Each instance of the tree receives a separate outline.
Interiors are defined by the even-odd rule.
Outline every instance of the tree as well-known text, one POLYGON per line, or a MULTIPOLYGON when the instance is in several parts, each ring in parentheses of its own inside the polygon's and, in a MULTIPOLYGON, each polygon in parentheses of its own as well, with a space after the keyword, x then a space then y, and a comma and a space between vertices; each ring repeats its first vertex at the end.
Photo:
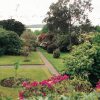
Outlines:
POLYGON ((49 31, 47 25, 44 25, 44 26, 41 31, 43 33, 48 33, 49 31))
POLYGON ((16 19, 7 19, 9 20, 4 20, 0 21, 0 24, 4 29, 16 32, 19 36, 22 34, 25 29, 25 27, 21 22, 17 21, 14 20, 16 19))
POLYGON ((68 33, 70 38, 69 39, 71 45, 71 35, 72 31, 74 31, 76 30, 73 30, 73 26, 81 24, 87 20, 85 19, 89 19, 88 18, 87 12, 91 12, 92 10, 91 4, 91 0, 72 0, 74 1, 70 0, 58 0, 58 2, 57 3, 53 3, 50 7, 50 9, 47 14, 48 15, 44 20, 47 24, 48 28, 50 32, 58 33, 62 34, 63 32, 64 34, 68 33))
POLYGON ((100 33, 100 26, 97 25, 95 28, 95 31, 100 33))
POLYGON ((84 23, 80 26, 81 28, 81 32, 84 33, 88 33, 93 31, 94 29, 94 28, 91 24, 90 20, 88 19, 86 19, 85 23, 84 23))

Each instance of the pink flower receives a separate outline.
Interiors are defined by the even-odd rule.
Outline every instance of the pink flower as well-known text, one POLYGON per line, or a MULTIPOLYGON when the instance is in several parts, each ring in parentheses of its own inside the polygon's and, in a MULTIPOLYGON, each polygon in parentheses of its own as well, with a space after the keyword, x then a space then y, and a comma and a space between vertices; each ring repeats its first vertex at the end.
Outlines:
POLYGON ((36 81, 33 82, 29 84, 34 87, 38 86, 39 83, 36 81))
POLYGON ((27 89, 29 89, 33 87, 29 84, 24 87, 27 89))
POLYGON ((99 93, 100 92, 100 79, 96 86, 96 89, 99 93))
POLYGON ((46 97, 46 93, 45 92, 42 93, 44 97, 45 95, 46 97))
POLYGON ((28 82, 24 81, 22 84, 23 87, 26 87, 28 84, 28 82))
POLYGON ((20 92, 19 93, 19 98, 20 100, 24 100, 24 92, 22 91, 20 92))

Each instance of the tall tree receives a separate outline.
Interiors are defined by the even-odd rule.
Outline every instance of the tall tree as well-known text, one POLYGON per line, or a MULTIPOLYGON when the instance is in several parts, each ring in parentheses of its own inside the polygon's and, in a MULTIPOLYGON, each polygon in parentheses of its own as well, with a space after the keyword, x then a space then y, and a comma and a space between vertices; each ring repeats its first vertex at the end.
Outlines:
POLYGON ((7 19, 9 20, 4 20, 0 21, 0 24, 4 29, 16 32, 19 36, 22 34, 25 29, 25 27, 21 22, 17 21, 14 20, 16 19, 7 19))
POLYGON ((91 0, 58 0, 58 2, 56 3, 51 4, 50 9, 47 14, 47 16, 44 20, 47 24, 49 31, 54 33, 58 33, 62 34, 62 33, 66 34, 64 33, 69 33, 70 39, 70 44, 71 42, 71 33, 73 30, 73 26, 81 24, 86 21, 87 18, 88 20, 88 15, 87 13, 92 11, 91 2, 91 0))

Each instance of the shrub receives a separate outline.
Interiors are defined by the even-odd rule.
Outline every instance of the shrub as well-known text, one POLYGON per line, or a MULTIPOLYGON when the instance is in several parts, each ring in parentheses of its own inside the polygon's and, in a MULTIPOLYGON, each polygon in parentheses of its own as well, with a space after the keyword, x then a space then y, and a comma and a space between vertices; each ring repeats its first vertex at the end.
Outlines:
POLYGON ((4 48, 0 48, 0 56, 4 55, 5 53, 5 49, 4 48))
POLYGON ((99 67, 100 62, 100 58, 99 54, 100 56, 100 50, 99 52, 97 48, 98 46, 93 45, 95 44, 91 45, 90 43, 85 43, 73 49, 73 51, 72 51, 70 56, 66 57, 66 62, 65 60, 66 64, 66 71, 64 71, 68 74, 73 75, 79 76, 78 75, 82 76, 82 77, 87 79, 91 82, 93 86, 95 86, 97 81, 100 79, 100 65, 99 67))
POLYGON ((57 49, 53 51, 53 57, 55 58, 59 58, 60 56, 60 51, 61 50, 57 49))
POLYGON ((53 53, 54 50, 57 49, 57 45, 56 44, 52 44, 48 46, 47 49, 48 54, 49 53, 53 53))
POLYGON ((34 33, 36 35, 40 35, 41 33, 41 31, 37 30, 35 30, 34 33))
POLYGON ((44 25, 41 31, 43 32, 41 33, 48 33, 49 31, 48 27, 46 26, 48 25, 44 25))
POLYGON ((40 34, 38 37, 38 42, 41 42, 46 38, 47 34, 40 34))
POLYGON ((67 47, 68 47, 70 43, 69 42, 68 35, 57 35, 55 38, 56 41, 59 47, 61 52, 67 52, 68 51, 67 47))
POLYGON ((19 92, 19 97, 21 100, 26 99, 32 99, 37 98, 37 100, 40 98, 44 100, 46 97, 46 100, 68 100, 66 99, 71 100, 88 100, 85 98, 88 98, 90 100, 89 98, 91 97, 92 98, 96 98, 92 100, 98 100, 97 98, 99 97, 96 92, 95 93, 91 87, 91 84, 87 81, 83 80, 83 79, 78 77, 74 77, 74 79, 69 79, 69 76, 65 75, 64 76, 58 75, 60 76, 54 76, 47 80, 44 80, 40 82, 35 81, 31 82, 23 82, 22 84, 23 88, 24 86, 23 91, 19 92), (49 98, 50 97, 52 98, 49 98))
POLYGON ((31 97, 34 95, 35 96, 45 96, 51 93, 55 93, 54 85, 59 83, 65 80, 68 80, 69 78, 69 76, 65 75, 64 76, 60 75, 56 76, 54 76, 47 80, 44 80, 40 82, 35 81, 31 82, 26 82, 26 81, 22 83, 23 88, 24 86, 23 92, 22 90, 19 94, 19 98, 22 99, 26 98, 31 97))
POLYGON ((94 87, 100 78, 100 34, 96 34, 92 41, 93 45, 96 50, 96 53, 94 57, 93 56, 94 62, 93 66, 92 64, 92 69, 89 71, 91 72, 89 76, 89 79, 92 84, 94 84, 94 87))
POLYGON ((96 85, 96 89, 99 93, 100 91, 100 80, 99 80, 96 85))
POLYGON ((36 39, 37 39, 36 35, 33 34, 31 30, 25 30, 21 36, 21 37, 23 40, 24 46, 27 46, 30 50, 34 50, 34 47, 36 50, 37 44, 36 39))
POLYGON ((7 31, 3 29, 0 29, 0 48, 3 48, 2 51, 4 48, 5 54, 19 54, 20 52, 20 50, 22 46, 22 42, 17 34, 17 33, 11 31, 7 31))

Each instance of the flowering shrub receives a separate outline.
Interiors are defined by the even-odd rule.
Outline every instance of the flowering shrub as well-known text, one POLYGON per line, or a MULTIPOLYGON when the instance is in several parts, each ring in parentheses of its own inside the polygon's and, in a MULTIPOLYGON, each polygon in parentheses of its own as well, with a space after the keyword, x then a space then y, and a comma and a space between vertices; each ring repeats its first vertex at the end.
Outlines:
POLYGON ((38 37, 38 41, 41 42, 46 38, 47 34, 43 33, 44 34, 40 34, 38 37))
POLYGON ((96 89, 99 93, 100 92, 100 79, 96 86, 96 89))
POLYGON ((23 82, 22 85, 24 88, 24 90, 19 93, 19 96, 20 100, 24 100, 24 98, 27 98, 33 96, 45 96, 49 94, 54 92, 55 91, 54 86, 56 84, 62 81, 70 79, 69 78, 69 76, 65 75, 61 76, 63 75, 58 75, 60 76, 54 76, 47 80, 44 80, 40 82, 35 81, 31 82, 23 82))

